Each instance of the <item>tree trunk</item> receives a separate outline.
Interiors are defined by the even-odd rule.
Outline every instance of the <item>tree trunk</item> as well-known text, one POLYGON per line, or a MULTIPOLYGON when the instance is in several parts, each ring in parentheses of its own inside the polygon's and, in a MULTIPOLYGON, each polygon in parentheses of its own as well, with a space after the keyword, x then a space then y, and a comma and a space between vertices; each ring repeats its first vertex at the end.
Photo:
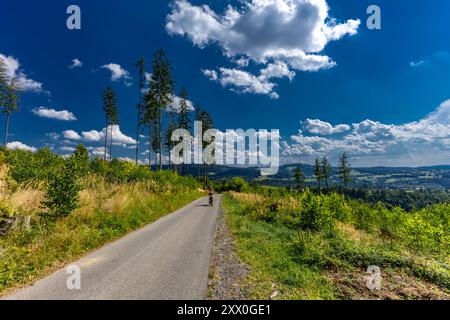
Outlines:
POLYGON ((104 161, 107 161, 107 152, 108 136, 108 132, 109 128, 108 124, 106 124, 105 133, 105 138, 104 155, 104 161))
POLYGON ((138 109, 138 121, 137 126, 136 143, 136 165, 140 164, 139 163, 139 137, 140 127, 139 123, 140 119, 140 112, 138 109))
POLYGON ((208 174, 208 166, 206 162, 204 164, 204 187, 205 191, 207 188, 208 179, 207 181, 208 176, 207 178, 208 174))
POLYGON ((159 152, 160 150, 159 157, 159 168, 161 172, 163 169, 162 159, 163 149, 163 141, 162 136, 163 138, 162 129, 163 131, 162 124, 162 110, 160 110, 159 121, 159 152))
POLYGON ((112 161, 112 153, 113 137, 113 126, 111 126, 110 139, 109 155, 110 161, 112 161))
POLYGON ((10 115, 11 114, 7 113, 6 123, 5 130, 5 147, 7 146, 8 142, 9 125, 10 121, 10 115))

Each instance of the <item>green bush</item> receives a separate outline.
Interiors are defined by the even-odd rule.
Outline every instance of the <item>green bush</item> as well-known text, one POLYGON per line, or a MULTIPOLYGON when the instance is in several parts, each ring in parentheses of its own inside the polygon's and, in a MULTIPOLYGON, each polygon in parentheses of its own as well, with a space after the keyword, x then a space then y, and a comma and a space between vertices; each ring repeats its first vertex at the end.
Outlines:
POLYGON ((48 148, 44 148, 34 153, 29 151, 15 150, 11 150, 3 149, 0 151, 7 160, 6 160, 9 165, 9 174, 18 183, 43 181, 48 180, 49 176, 55 171, 58 171, 64 164, 64 158, 53 153, 48 148))
POLYGON ((81 186, 78 181, 79 175, 78 168, 75 157, 72 157, 66 161, 64 167, 53 173, 49 178, 46 193, 46 200, 42 203, 47 210, 44 214, 45 220, 54 220, 65 217, 71 214, 73 210, 77 209, 79 206, 79 191, 82 190, 81 186))
POLYGON ((332 229, 335 224, 335 220, 337 215, 335 211, 333 211, 334 207, 330 206, 330 202, 328 201, 325 195, 314 195, 311 191, 307 190, 306 192, 302 194, 300 201, 301 201, 301 228, 305 229, 316 230, 332 229))

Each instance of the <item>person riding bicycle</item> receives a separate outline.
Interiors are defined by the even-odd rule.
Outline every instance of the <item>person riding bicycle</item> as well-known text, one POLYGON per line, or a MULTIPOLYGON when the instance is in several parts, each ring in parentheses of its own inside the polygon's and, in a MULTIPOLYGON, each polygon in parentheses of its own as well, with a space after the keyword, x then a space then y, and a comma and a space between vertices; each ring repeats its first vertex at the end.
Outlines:
POLYGON ((212 206, 213 202, 214 190, 210 185, 208 188, 208 193, 210 205, 212 206))

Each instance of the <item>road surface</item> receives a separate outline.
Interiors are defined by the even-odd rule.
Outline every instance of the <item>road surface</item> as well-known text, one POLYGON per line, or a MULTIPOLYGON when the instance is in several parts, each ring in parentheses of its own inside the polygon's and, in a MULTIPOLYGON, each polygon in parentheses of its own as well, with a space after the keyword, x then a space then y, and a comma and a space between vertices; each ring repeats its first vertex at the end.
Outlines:
POLYGON ((81 289, 67 289, 67 283, 69 278, 69 287, 76 286, 76 273, 68 274, 68 267, 64 268, 28 287, 10 295, 5 299, 34 300, 92 300, 96 299, 131 300, 158 300, 189 299, 198 300, 206 298, 208 276, 211 254, 215 235, 216 221, 218 214, 220 197, 216 195, 213 208, 208 205, 208 198, 202 198, 164 218, 102 248, 74 263, 70 266, 78 266, 81 271, 80 281, 81 289))

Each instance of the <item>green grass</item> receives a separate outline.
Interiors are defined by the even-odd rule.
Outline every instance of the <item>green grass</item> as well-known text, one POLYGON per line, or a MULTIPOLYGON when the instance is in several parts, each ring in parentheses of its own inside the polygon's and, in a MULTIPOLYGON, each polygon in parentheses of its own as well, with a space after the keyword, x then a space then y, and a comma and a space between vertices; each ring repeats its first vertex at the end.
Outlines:
MULTIPOLYGON (((347 221, 354 221, 343 215, 347 223, 339 222, 336 217, 332 226, 328 223, 320 225, 304 222, 319 219, 324 210, 332 210, 334 206, 326 201, 332 200, 320 196, 316 199, 304 198, 301 207, 293 210, 302 214, 289 211, 288 198, 266 199, 261 202, 225 195, 223 206, 228 215, 228 222, 236 242, 238 256, 251 268, 251 275, 243 281, 250 294, 249 299, 268 299, 274 291, 278 291, 277 299, 328 299, 377 298, 389 297, 390 292, 381 292, 374 295, 365 287, 364 276, 368 267, 374 265, 379 266, 385 272, 389 282, 392 277, 403 277, 411 280, 407 285, 420 291, 414 298, 426 297, 431 293, 444 298, 450 291, 450 272, 446 266, 446 258, 441 251, 412 249, 411 244, 401 239, 388 238, 381 236, 378 229, 371 233, 365 230, 359 230, 347 221), (336 284, 337 278, 344 279, 343 283, 336 284), (278 204, 272 207, 269 201, 273 201, 278 204), (325 205, 310 205, 316 202, 325 205), (289 215, 296 219, 286 219, 289 215)), ((395 292, 403 289, 395 283, 387 283, 386 287, 395 292)), ((336 207, 338 211, 346 209, 345 201, 336 207)), ((385 224, 379 223, 383 230, 385 224)), ((370 217, 363 216, 364 221, 370 217)), ((398 294, 399 299, 405 297, 398 294)))
POLYGON ((252 271, 250 276, 246 281, 246 285, 251 289, 251 299, 268 299, 275 290, 281 292, 280 299, 331 299, 336 298, 332 283, 317 270, 313 267, 297 263, 290 244, 294 242, 298 235, 296 231, 283 226, 277 225, 262 221, 253 221, 247 216, 241 214, 242 205, 226 194, 223 205, 228 214, 228 221, 236 241, 238 254, 243 261, 250 266, 252 271))

